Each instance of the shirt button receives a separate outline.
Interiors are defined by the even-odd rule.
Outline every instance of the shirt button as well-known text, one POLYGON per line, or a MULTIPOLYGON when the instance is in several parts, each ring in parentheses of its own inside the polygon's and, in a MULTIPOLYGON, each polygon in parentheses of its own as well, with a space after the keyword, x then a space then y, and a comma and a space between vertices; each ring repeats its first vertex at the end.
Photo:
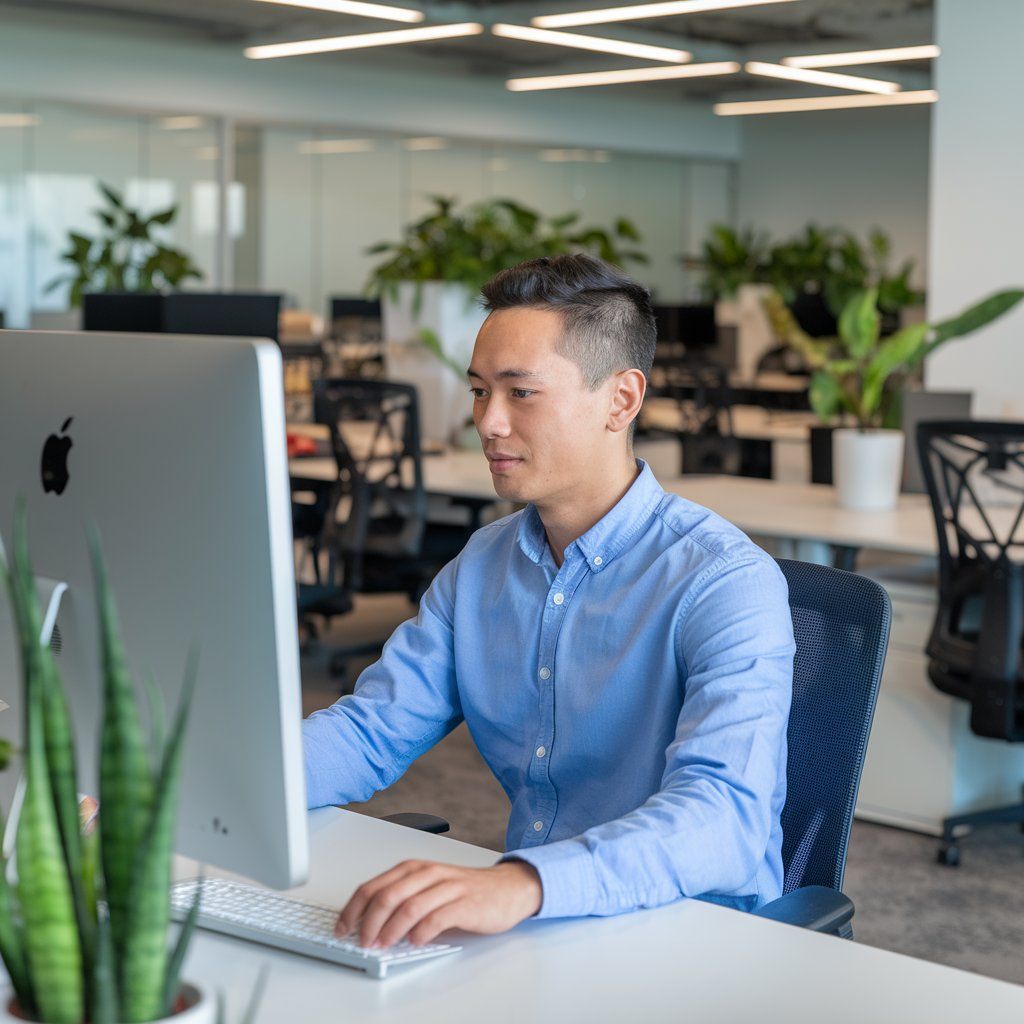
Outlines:
POLYGON ((550 678, 551 673, 548 667, 542 667, 539 673, 541 679, 546 680, 550 678))
POLYGON ((556 593, 553 598, 554 604, 559 605, 563 604, 564 600, 564 595, 561 593, 556 593))
POLYGON ((543 828, 543 822, 539 820, 534 822, 533 826, 534 830, 540 832, 543 828))
POLYGON ((546 749, 543 745, 538 747, 536 751, 536 756, 539 758, 543 758, 546 753, 546 749))
POLYGON ((604 560, 599 556, 595 556, 592 563, 596 566, 600 566, 604 560))

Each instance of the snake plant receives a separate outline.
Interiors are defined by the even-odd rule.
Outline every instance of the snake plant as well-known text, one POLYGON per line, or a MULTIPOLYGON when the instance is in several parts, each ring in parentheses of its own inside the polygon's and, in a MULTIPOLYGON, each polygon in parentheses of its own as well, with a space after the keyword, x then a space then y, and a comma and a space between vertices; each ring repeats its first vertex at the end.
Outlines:
POLYGON ((20 1011, 28 1019, 56 1024, 131 1024, 170 1017, 179 988, 178 973, 197 918, 195 906, 172 949, 168 945, 170 873, 184 734, 198 665, 194 651, 189 657, 180 705, 166 740, 158 728, 147 738, 120 637, 116 610, 97 535, 90 537, 100 626, 104 710, 100 732, 100 827, 84 836, 79 823, 74 739, 67 701, 51 650, 41 639, 42 621, 29 554, 24 502, 16 510, 11 560, 8 564, 0 543, 0 576, 13 608, 21 658, 25 713, 24 750, 25 794, 15 833, 16 882, 10 882, 9 865, 0 859, 0 954, 9 974, 20 1011), (149 749, 159 752, 155 764, 150 762, 149 749))

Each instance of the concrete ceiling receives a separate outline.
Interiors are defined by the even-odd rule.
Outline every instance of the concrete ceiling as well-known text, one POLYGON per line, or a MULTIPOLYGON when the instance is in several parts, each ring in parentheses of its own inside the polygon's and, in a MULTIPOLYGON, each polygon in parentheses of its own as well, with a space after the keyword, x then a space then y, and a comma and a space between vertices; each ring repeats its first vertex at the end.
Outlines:
MULTIPOLYGON (((585 27, 571 30, 587 34, 681 47, 693 51, 695 61, 730 59, 775 59, 790 55, 928 43, 933 41, 933 0, 800 0, 718 12, 585 27)), ((0 17, 24 12, 89 25, 131 24, 136 30, 238 46, 404 28, 395 22, 361 18, 249 0, 0 0, 0 17)), ((388 64, 490 76, 541 75, 642 66, 649 62, 484 36, 441 42, 287 59, 291 60, 388 64)), ((397 5, 422 8, 429 23, 466 21, 527 23, 539 14, 617 5, 617 0, 393 0, 397 5)), ((806 87, 744 75, 720 79, 699 79, 648 86, 614 86, 703 99, 743 93, 785 96, 806 94, 806 87)), ((929 62, 914 61, 903 66, 875 65, 862 69, 835 69, 900 80, 905 88, 926 88, 930 81, 929 62)), ((811 92, 831 92, 816 86, 811 92)))

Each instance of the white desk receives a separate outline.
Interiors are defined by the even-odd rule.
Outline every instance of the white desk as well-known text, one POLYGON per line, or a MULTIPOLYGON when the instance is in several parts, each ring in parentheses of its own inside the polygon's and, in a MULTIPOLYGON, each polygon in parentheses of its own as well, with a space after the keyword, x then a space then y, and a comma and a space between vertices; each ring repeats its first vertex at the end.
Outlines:
MULTIPOLYGON (((1024 988, 694 901, 681 901, 666 907, 614 917, 526 923, 500 937, 459 936, 462 953, 376 981, 351 970, 268 950, 263 947, 198 931, 183 973, 185 978, 227 993, 230 1019, 237 1019, 262 963, 270 966, 267 990, 257 1018, 259 1024, 338 1022, 414 1024, 520 1024, 528 1022, 673 1024, 754 1021, 784 1024, 829 1020, 862 1024, 886 1022, 983 1020, 988 1024, 1024 1020, 1024 988)), ((294 893, 300 897, 340 907, 358 884, 407 857, 428 858, 470 866, 487 866, 497 859, 493 852, 344 811, 328 809, 312 813, 313 859, 311 882, 294 893)), ((178 877, 195 875, 194 865, 178 862, 178 877)))

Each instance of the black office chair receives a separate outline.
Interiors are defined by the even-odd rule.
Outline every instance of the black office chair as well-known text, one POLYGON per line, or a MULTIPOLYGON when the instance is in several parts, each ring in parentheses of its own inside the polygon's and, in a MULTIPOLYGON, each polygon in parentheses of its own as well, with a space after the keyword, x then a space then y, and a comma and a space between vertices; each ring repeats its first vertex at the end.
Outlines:
MULTIPOLYGON (((796 646, 791 713, 788 726, 787 799, 782 814, 783 839, 784 895, 761 908, 756 915, 851 939, 854 903, 841 892, 854 809, 889 637, 891 606, 886 590, 873 580, 826 566, 780 559, 779 564, 787 580, 796 646)), ((448 821, 430 814, 389 815, 385 820, 436 833, 449 831, 448 821)))
MULTIPOLYGON (((1012 742, 1024 741, 1024 455, 1024 423, 965 421, 924 421, 917 426, 918 453, 936 524, 939 550, 939 590, 936 617, 926 651, 929 658, 929 677, 938 690, 971 703, 970 728, 977 735, 1012 742)), ((1008 806, 945 818, 938 860, 953 867, 961 859, 956 832, 997 823, 1024 823, 1024 801, 1008 806)))
MULTIPOLYGON (((423 474, 417 392, 413 385, 377 380, 335 378, 318 381, 314 386, 314 417, 328 427, 338 477, 325 486, 323 482, 293 478, 293 492, 308 492, 315 499, 304 507, 293 501, 293 528, 307 537, 316 568, 313 582, 298 585, 298 610, 303 622, 315 616, 327 620, 351 611, 356 593, 403 593, 417 603, 440 568, 458 554, 468 537, 465 526, 430 523, 423 474), (359 430, 361 436, 354 442, 350 436, 359 430)), ((330 663, 331 674, 342 677, 349 658, 376 653, 384 645, 382 640, 338 649, 330 663)))

